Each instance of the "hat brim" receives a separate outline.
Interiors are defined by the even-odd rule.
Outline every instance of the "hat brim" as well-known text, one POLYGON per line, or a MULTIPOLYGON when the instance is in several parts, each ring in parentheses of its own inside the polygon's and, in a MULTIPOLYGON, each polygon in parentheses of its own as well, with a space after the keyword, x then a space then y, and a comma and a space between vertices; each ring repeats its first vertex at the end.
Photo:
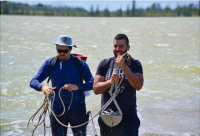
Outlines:
POLYGON ((68 46, 77 48, 77 46, 75 45, 68 45, 60 43, 59 45, 59 43, 51 42, 49 43, 53 45, 68 46))

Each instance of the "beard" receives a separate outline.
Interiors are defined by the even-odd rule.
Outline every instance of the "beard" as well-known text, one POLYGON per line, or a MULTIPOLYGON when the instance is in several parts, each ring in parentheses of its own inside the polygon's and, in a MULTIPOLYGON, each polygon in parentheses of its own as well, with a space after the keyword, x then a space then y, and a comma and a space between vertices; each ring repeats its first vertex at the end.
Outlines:
POLYGON ((68 58, 64 55, 59 55, 59 59, 62 61, 66 61, 67 59, 68 58))
POLYGON ((114 54, 117 59, 118 53, 120 55, 124 55, 122 54, 127 53, 127 48, 124 52, 120 51, 113 51, 114 54))

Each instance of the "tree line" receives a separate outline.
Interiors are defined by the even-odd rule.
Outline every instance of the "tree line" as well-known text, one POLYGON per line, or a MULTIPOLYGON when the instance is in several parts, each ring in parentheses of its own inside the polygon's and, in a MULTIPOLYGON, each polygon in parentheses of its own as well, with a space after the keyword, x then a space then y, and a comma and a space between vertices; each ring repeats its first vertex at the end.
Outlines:
POLYGON ((133 0, 130 8, 127 4, 127 9, 123 11, 120 7, 117 11, 111 11, 107 8, 103 9, 105 10, 100 10, 98 4, 96 8, 92 5, 89 11, 81 7, 77 7, 63 6, 55 7, 48 5, 41 4, 33 5, 3 1, 0 1, 1 9, 0 14, 2 14, 9 15, 7 14, 16 15, 34 15, 55 16, 75 16, 96 17, 185 17, 196 16, 200 16, 200 10, 199 12, 200 6, 200 2, 197 4, 192 4, 180 6, 179 3, 175 9, 171 9, 168 5, 163 9, 162 8, 160 4, 161 3, 154 3, 150 6, 145 9, 141 8, 136 8, 136 2, 133 0))

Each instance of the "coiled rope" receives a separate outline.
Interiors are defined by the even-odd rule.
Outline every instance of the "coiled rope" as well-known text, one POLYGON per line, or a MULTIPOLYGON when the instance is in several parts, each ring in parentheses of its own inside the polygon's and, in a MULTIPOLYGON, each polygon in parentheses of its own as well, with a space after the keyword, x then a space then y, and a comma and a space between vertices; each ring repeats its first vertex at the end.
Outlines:
MULTIPOLYGON (((100 110, 96 115, 92 117, 91 113, 90 111, 91 119, 86 122, 76 126, 70 126, 66 125, 59 121, 57 117, 58 117, 62 116, 65 112, 65 106, 60 94, 60 93, 63 88, 63 86, 59 91, 59 97, 63 106, 63 111, 60 115, 56 115, 53 110, 53 104, 55 99, 55 92, 52 90, 46 93, 43 104, 40 107, 31 117, 28 122, 27 127, 30 133, 31 131, 33 136, 35 131, 39 125, 44 124, 44 136, 46 132, 46 128, 47 128, 51 127, 51 123, 50 126, 46 127, 45 119, 47 110, 49 115, 50 115, 50 111, 51 109, 51 111, 53 115, 60 125, 61 125, 68 128, 75 128, 80 127, 87 124, 91 121, 93 121, 94 118, 101 113, 102 109, 108 107, 108 106, 112 101, 112 99, 109 99, 107 102, 100 110), (42 110, 43 108, 43 110, 40 115, 37 124, 34 124, 33 121, 36 116, 40 110, 42 110), (52 93, 54 94, 53 100, 52 102, 52 106, 48 106, 50 105, 49 104, 52 93), (32 130, 30 130, 30 123, 32 120, 32 124, 35 128, 32 130), (49 111, 49 107, 50 107, 50 109, 49 111), (42 118, 43 116, 43 120, 42 118)), ((132 58, 128 53, 126 53, 122 56, 127 56, 126 61, 126 65, 130 65, 132 58)), ((68 108, 68 110, 70 109, 73 99, 73 93, 71 90, 71 99, 70 104, 68 108)), ((124 78, 124 75, 123 77, 118 85, 117 89, 120 86, 124 78)), ((93 125, 95 132, 96 132, 95 128, 93 125)), ((97 133, 95 133, 95 136, 97 136, 97 133)), ((94 125, 94 122, 93 123, 94 125)))
MULTIPOLYGON (((44 101, 42 105, 40 107, 31 117, 28 122, 27 127, 30 133, 31 132, 32 132, 32 136, 33 136, 34 133, 38 126, 42 124, 43 122, 44 126, 44 136, 46 132, 46 128, 49 128, 51 125, 47 127, 45 123, 46 112, 48 111, 49 116, 50 115, 50 111, 51 109, 51 111, 53 115, 60 125, 61 125, 68 128, 75 128, 80 127, 87 124, 96 117, 99 113, 97 113, 93 118, 90 111, 91 119, 86 122, 76 126, 70 126, 66 125, 59 121, 60 120, 56 117, 58 117, 62 116, 65 112, 65 106, 60 94, 62 89, 64 88, 62 87, 59 91, 59 97, 63 106, 63 112, 59 115, 55 114, 53 110, 53 104, 55 99, 55 92, 52 90, 46 93, 46 95, 44 99, 44 101), (36 116, 39 112, 41 110, 43 110, 40 115, 38 120, 37 124, 34 124, 33 121, 36 116), (52 106, 50 106, 49 105, 50 99, 53 92, 54 95, 52 103, 52 106), (32 130, 30 130, 30 123, 32 120, 32 124, 35 128, 32 130), (50 109, 49 111, 49 106, 50 108, 50 109)), ((70 106, 69 104, 68 110, 70 109, 73 99, 73 93, 71 90, 71 97, 70 106)), ((92 127, 95 129, 94 126, 92 127)), ((94 123, 92 124, 94 125, 94 123)))

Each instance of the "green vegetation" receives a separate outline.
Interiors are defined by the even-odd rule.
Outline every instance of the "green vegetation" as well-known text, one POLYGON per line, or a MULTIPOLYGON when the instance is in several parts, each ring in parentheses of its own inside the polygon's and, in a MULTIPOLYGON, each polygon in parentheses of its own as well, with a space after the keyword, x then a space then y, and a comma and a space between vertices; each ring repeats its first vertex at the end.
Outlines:
POLYGON ((153 4, 149 7, 145 9, 142 8, 136 9, 135 5, 136 3, 134 0, 132 3, 132 7, 127 6, 127 9, 124 11, 121 9, 112 12, 107 8, 102 11, 100 11, 98 5, 96 9, 95 10, 93 6, 91 6, 90 11, 85 10, 84 8, 80 7, 73 8, 68 6, 57 7, 53 7, 48 5, 39 4, 35 5, 31 5, 19 3, 10 2, 4 1, 0 1, 1 9, 0 14, 5 14, 5 15, 9 14, 14 15, 35 15, 56 16, 77 16, 98 17, 180 17, 187 16, 185 17, 196 16, 200 16, 199 8, 200 6, 200 1, 198 5, 191 4, 182 6, 177 5, 176 9, 172 9, 168 6, 166 6, 163 10, 158 2, 153 4))

